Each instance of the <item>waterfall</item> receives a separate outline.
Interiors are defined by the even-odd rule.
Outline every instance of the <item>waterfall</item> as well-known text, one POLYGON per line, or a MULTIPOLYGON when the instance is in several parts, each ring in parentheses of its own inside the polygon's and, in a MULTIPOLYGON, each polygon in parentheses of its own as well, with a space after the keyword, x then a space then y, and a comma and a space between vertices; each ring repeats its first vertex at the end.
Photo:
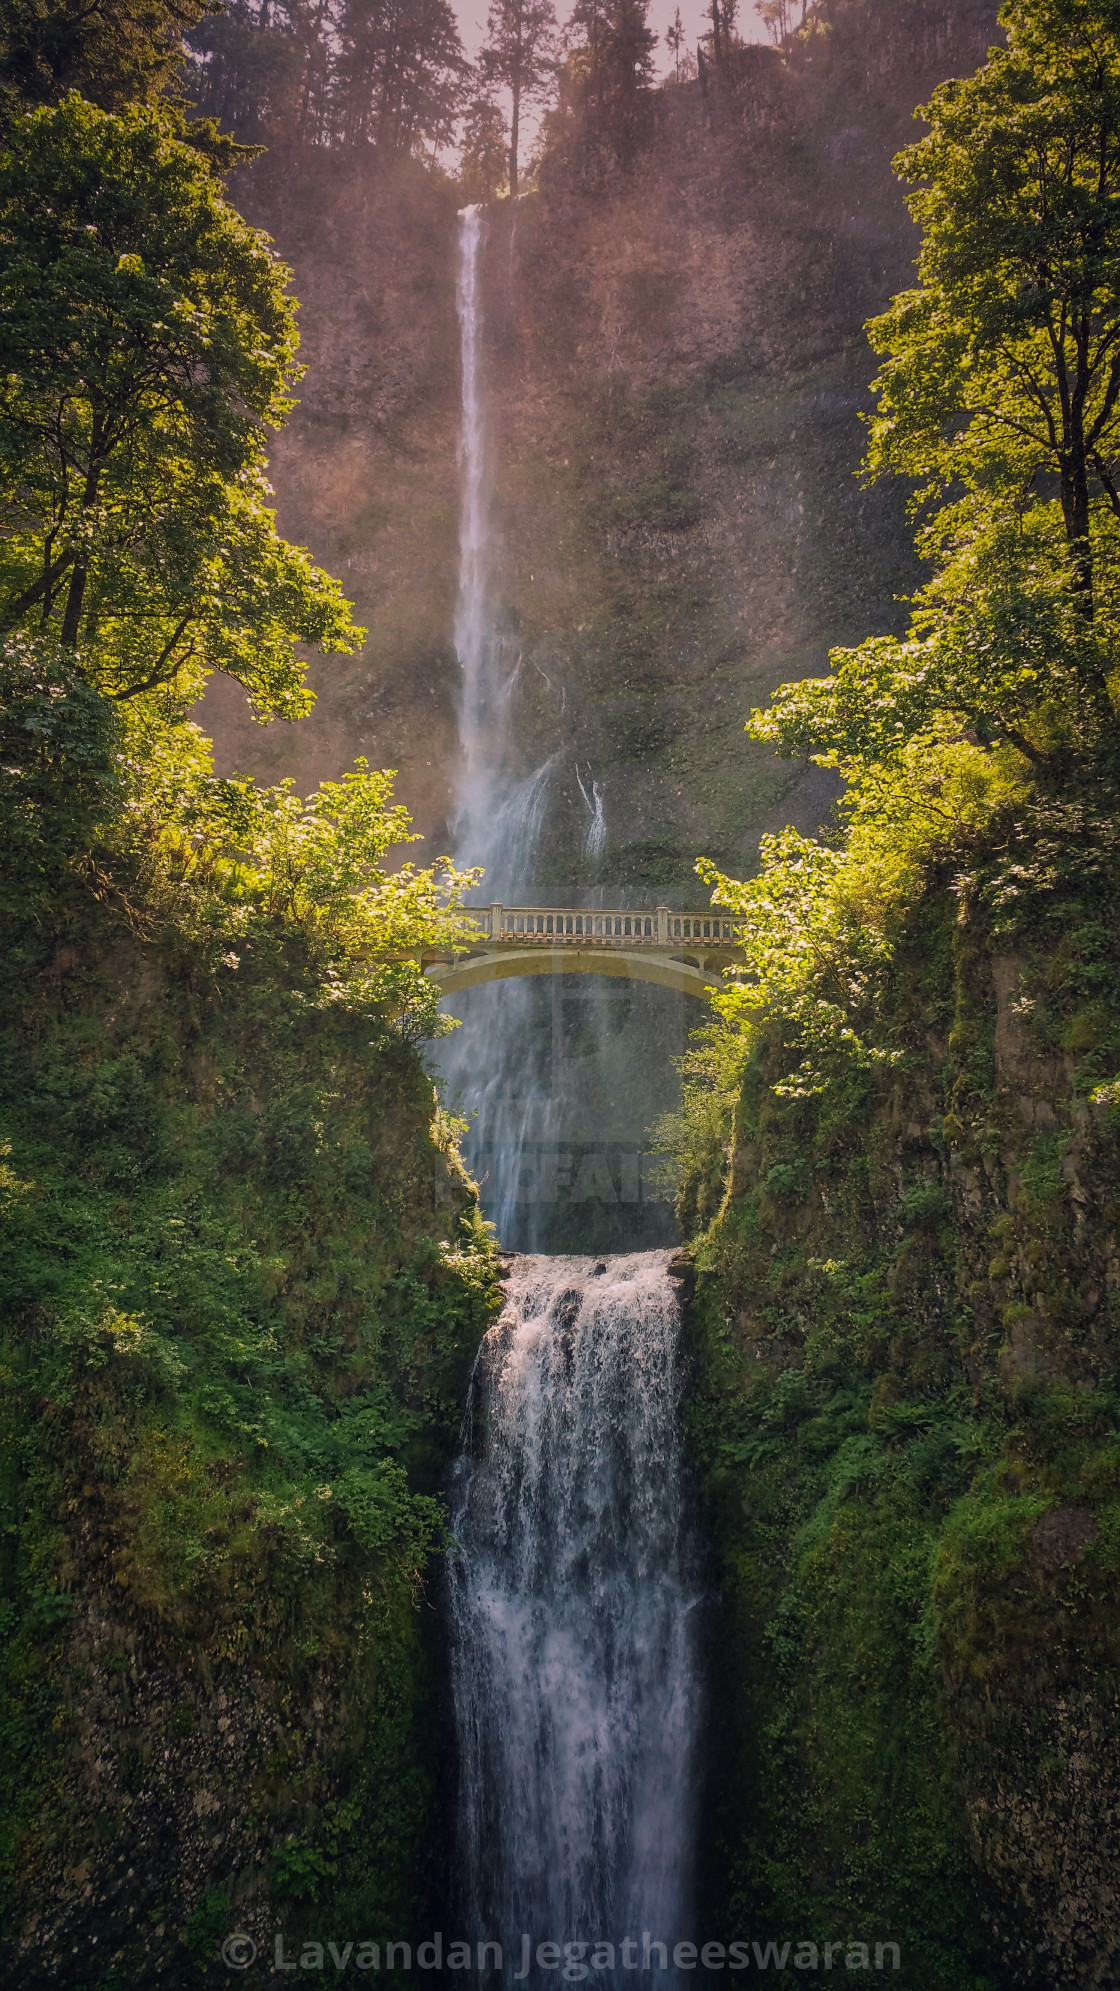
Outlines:
MULTIPOLYGON (((664 1251, 607 1259, 523 1257, 516 1260, 502 1317, 483 1343, 473 1379, 467 1443, 454 1471, 450 1586, 460 1782, 458 1836, 463 1912, 473 1937, 502 1943, 507 1978, 521 1963, 521 1941, 583 1944, 597 1984, 628 1982, 625 1944, 689 1939, 692 1753, 698 1700, 693 1653, 694 1580, 679 1457, 679 1317, 664 1251)), ((510 904, 530 897, 544 830, 572 750, 563 743, 535 766, 526 766, 514 726, 523 652, 506 636, 497 597, 480 273, 487 218, 475 207, 460 216, 457 287, 462 371, 460 566, 455 640, 460 666, 460 768, 453 821, 459 862, 486 866, 481 896, 510 904)), ((485 986, 464 997, 463 1024, 438 1050, 446 1090, 478 1118, 466 1148, 479 1173, 485 1206, 505 1244, 538 1245, 548 1233, 557 1186, 574 1165, 557 1140, 586 1118, 602 1128, 612 1103, 637 1093, 636 1069, 608 1027, 618 992, 573 999, 597 1052, 580 1063, 566 1048, 562 978, 485 986)), ((578 842, 595 859, 608 835, 602 786, 586 763, 573 769, 586 816, 578 842)), ((571 1189, 581 1243, 596 1236, 582 1165, 571 1189)), ((637 1155, 619 1173, 620 1198, 636 1195, 637 1155)), ((611 1173, 600 1156, 599 1191, 613 1200, 611 1173)))
MULTIPOLYGON (((459 703, 460 761, 453 822, 457 861, 485 867, 481 899, 513 901, 529 892, 557 754, 525 773, 519 762, 512 720, 521 659, 500 628, 494 605, 495 557, 484 368, 480 263, 487 235, 484 210, 470 206, 460 214, 456 293, 459 324, 462 391, 460 443, 461 490, 459 580, 454 636, 460 668, 459 703)), ((539 998, 529 984, 516 982, 479 989, 464 1004, 462 1026, 440 1046, 437 1059, 446 1092, 476 1119, 467 1151, 482 1176, 485 1206, 505 1241, 534 1244, 542 1209, 523 1200, 522 1157, 555 1146, 559 1108, 550 1034, 539 1029, 539 998)))
POLYGON ((582 797, 591 817, 585 839, 585 849, 590 856, 600 856, 606 841, 606 825, 602 793, 589 768, 588 773, 592 792, 589 796, 577 765, 576 776, 582 797))
POLYGON ((462 842, 462 831, 473 829, 481 775, 480 756, 484 749, 489 649, 490 525, 487 506, 485 443, 480 356, 481 326, 478 265, 484 227, 482 209, 470 206, 460 216, 460 249, 456 291, 461 353, 461 428, 460 447, 461 497, 459 589, 453 638, 462 673, 459 701, 462 771, 460 775, 456 826, 462 842))
POLYGON ((494 542, 485 397, 480 264, 486 229, 484 211, 476 206, 461 211, 456 292, 459 324, 462 389, 460 445, 461 494, 458 589, 453 641, 460 666, 459 717, 460 760, 453 825, 459 862, 485 865, 484 897, 503 898, 526 885, 539 839, 555 755, 527 774, 518 773, 515 744, 511 737, 513 698, 520 670, 520 654, 511 660, 509 643, 496 623, 493 598, 494 542))
MULTIPOLYGON (((681 999, 661 990, 608 988, 594 977, 577 993, 554 978, 493 983, 449 1002, 462 1024, 435 1053, 445 1098, 469 1119, 464 1151, 479 1180, 485 1210, 506 1245, 520 1249, 596 1244, 606 1248, 668 1243, 675 1235, 672 1213, 652 1192, 653 1173, 640 1168, 642 1129, 674 1092, 672 1060, 685 1048, 681 999), (636 1027, 624 1042, 618 1024, 624 1006, 636 1027), (602 1147, 608 1139, 618 1151, 608 1160, 602 1147)), ((461 371, 459 578, 453 638, 459 663, 458 711, 460 755, 452 819, 456 861, 484 867, 481 901, 532 902, 548 825, 553 833, 566 806, 572 852, 596 862, 605 854, 608 832, 603 783, 560 734, 565 688, 556 688, 548 753, 532 765, 517 731, 526 669, 524 651, 501 611, 494 501, 493 447, 488 415, 486 322, 482 278, 489 226, 485 210, 471 206, 459 216, 456 279, 461 371)))
MULTIPOLYGON (((519 1958, 521 1940, 614 1944, 620 1973, 622 1940, 673 1942, 690 1936, 691 1769, 698 1700, 693 1651, 694 1579, 678 1457, 679 1319, 665 1252, 601 1259, 525 1257, 515 1261, 503 1314, 482 1345, 474 1379, 469 1441, 456 1469, 450 1578, 454 1625, 454 1692, 461 1761, 459 1836, 467 1923, 519 1958)), ((613 1971, 595 1969, 594 1982, 614 1983, 613 1971)))

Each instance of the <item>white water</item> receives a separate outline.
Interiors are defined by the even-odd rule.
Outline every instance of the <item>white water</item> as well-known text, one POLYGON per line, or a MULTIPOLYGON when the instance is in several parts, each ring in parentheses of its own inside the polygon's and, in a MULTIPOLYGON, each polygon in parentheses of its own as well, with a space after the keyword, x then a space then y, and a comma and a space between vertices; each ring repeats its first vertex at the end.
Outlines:
MULTIPOLYGON (((463 1914, 472 1939, 501 1941, 509 1977, 520 1962, 520 1942, 613 1943, 624 1967, 623 1942, 686 1940, 690 1885, 692 1758, 698 1698, 692 1648, 693 1592, 678 1454, 679 1320, 664 1252, 603 1259, 518 1258, 501 1319, 482 1346, 473 1384, 469 1440, 455 1470, 451 1576, 455 1700, 460 1762, 459 1847, 463 1914)), ((505 635, 498 607, 480 275, 487 223, 478 209, 461 216, 457 288, 462 368, 460 583, 454 636, 460 664, 460 769, 454 819, 458 861, 487 867, 480 897, 512 904, 529 899, 561 767, 573 772, 586 813, 580 834, 587 857, 600 856, 608 835, 602 787, 587 764, 573 768, 563 748, 530 767, 515 738, 521 653, 505 635)), ((556 1149, 561 1126, 571 1129, 577 1082, 566 1054, 561 979, 552 977, 547 1009, 536 981, 509 981, 469 992, 462 1026, 439 1047, 445 1090, 477 1116, 473 1146, 490 1152, 483 1204, 507 1245, 537 1245, 547 1233, 550 1204, 518 1199, 523 1157, 556 1149)), ((601 1125, 611 1088, 623 1083, 618 1036, 609 1042, 599 983, 594 1000, 582 1002, 582 1031, 595 1039, 593 1111, 601 1125)), ((596 1969, 593 1982, 614 1983, 613 1971, 596 1969)))
MULTIPOLYGON (((460 756, 453 821, 457 861, 485 867, 480 900, 515 903, 530 891, 558 753, 526 772, 514 736, 514 714, 521 658, 501 629, 494 602, 496 546, 491 508, 490 442, 487 418, 480 269, 487 227, 482 209, 467 208, 460 217, 457 287, 462 382, 460 556, 454 642, 460 665, 459 714, 460 756)), ((439 1047, 438 1060, 446 1093, 473 1121, 473 1146, 487 1151, 483 1205, 506 1243, 531 1246, 539 1242, 548 1206, 524 1201, 522 1158, 556 1148, 563 1089, 554 1033, 540 1030, 540 995, 529 982, 515 981, 482 987, 466 1000, 461 1027, 439 1047)))
POLYGON ((588 776, 591 786, 590 796, 577 766, 576 776, 580 791, 591 818, 585 837, 585 848, 589 856, 600 856, 606 841, 606 825, 603 798, 599 785, 588 770, 588 776))
MULTIPOLYGON (((555 1239, 571 1245, 669 1241, 673 1234, 671 1212, 649 1199, 636 1209, 629 1185, 638 1177, 642 1130, 673 1094, 672 1059, 685 1047, 681 999, 661 990, 629 991, 586 977, 577 990, 552 977, 490 984, 450 1001, 463 1023, 436 1051, 445 1099, 469 1119, 465 1151, 479 1178, 484 1209, 508 1247, 539 1251, 555 1239), (602 1163, 594 1227, 589 1231, 574 1193, 583 1182, 581 1149, 602 1163), (661 1053, 652 1069, 648 1037, 652 1025, 661 1053), (622 1008, 634 1022, 621 1037, 618 1018, 622 1008), (619 1150, 607 1165, 604 1142, 619 1150)), ((480 902, 526 903, 536 898, 542 875, 558 883, 547 862, 557 833, 593 867, 604 861, 608 840, 606 783, 567 741, 562 661, 553 684, 513 636, 502 608, 501 544, 495 518, 484 283, 488 223, 484 210, 466 209, 460 217, 456 282, 462 382, 459 586, 454 631, 458 658, 460 759, 451 820, 457 861, 485 867, 480 902), (543 704, 540 684, 527 696, 526 675, 537 671, 548 695, 543 704)))
MULTIPOLYGON (((689 1937, 692 1766, 698 1699, 692 1632, 695 1597, 679 1458, 679 1319, 664 1252, 599 1260, 528 1257, 516 1260, 504 1312, 483 1345, 476 1371, 468 1447, 456 1470, 451 1585, 454 1620, 454 1687, 461 1770, 459 1833, 466 1922, 478 1938, 501 1941, 508 1966, 526 1932, 533 1942, 613 1942, 622 1983, 622 1940, 672 1942, 689 1937)), ((593 1982, 612 1983, 612 1972, 596 1970, 593 1982)))
POLYGON ((482 209, 472 206, 461 213, 457 291, 462 381, 460 556, 454 639, 461 670, 459 697, 460 760, 453 825, 459 862, 485 865, 484 899, 506 899, 528 879, 537 847, 556 755, 527 773, 519 773, 512 731, 513 698, 521 662, 497 627, 493 602, 495 547, 490 501, 489 435, 486 417, 480 267, 486 224, 482 209))

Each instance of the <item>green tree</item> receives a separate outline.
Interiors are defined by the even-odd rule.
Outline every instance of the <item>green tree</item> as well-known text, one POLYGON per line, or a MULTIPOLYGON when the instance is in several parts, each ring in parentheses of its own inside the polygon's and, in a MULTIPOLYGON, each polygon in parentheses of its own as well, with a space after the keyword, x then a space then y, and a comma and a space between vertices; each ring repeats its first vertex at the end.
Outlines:
POLYGON ((759 0, 757 11, 766 26, 769 37, 780 48, 792 31, 794 0, 759 0))
POLYGON ((281 131, 305 140, 319 134, 328 92, 330 58, 323 32, 326 9, 299 4, 287 9, 270 0, 231 0, 221 13, 207 15, 187 36, 188 65, 185 86, 197 107, 221 125, 251 139, 281 131))
POLYGON ((95 839, 103 821, 121 807, 120 713, 74 670, 72 656, 48 644, 16 638, 0 645, 0 917, 41 919, 58 892, 61 874, 95 839))
POLYGON ((783 687, 760 732, 790 748, 883 753, 944 714, 965 720, 982 740, 1007 739, 1037 763, 1114 740, 1112 680, 1120 638, 1120 10, 1115 0, 1010 0, 1001 17, 1009 39, 972 78, 943 84, 922 112, 931 131, 896 161, 922 232, 918 287, 898 297, 868 331, 883 360, 867 465, 872 477, 894 472, 916 480, 916 507, 925 520, 918 547, 934 562, 934 578, 916 599, 912 639, 902 646, 884 638, 837 657, 838 675, 814 687, 783 687))
POLYGON ((416 154, 451 143, 462 107, 469 70, 450 0, 230 0, 227 9, 204 20, 189 36, 191 94, 199 110, 249 136, 266 136, 275 144, 303 143, 330 147, 373 148, 385 154, 416 154))
POLYGON ((479 59, 480 74, 486 84, 508 92, 511 106, 508 157, 510 197, 517 195, 521 107, 544 96, 555 75, 556 15, 550 0, 492 0, 487 20, 487 38, 479 59))
POLYGON ((459 176, 461 197, 468 203, 487 202, 495 197, 507 176, 509 163, 505 121, 498 106, 488 94, 481 92, 472 99, 464 115, 459 176))
POLYGON ((903 470, 940 496, 958 482, 1012 499, 1057 478, 1074 585, 1091 615, 1094 563, 1090 520, 1094 502, 1120 518, 1115 472, 1120 436, 1120 10, 1109 0, 1018 0, 1003 12, 1010 39, 971 80, 943 85, 926 111, 933 130, 896 162, 903 178, 920 183, 909 204, 923 231, 919 289, 899 299, 870 329, 875 348, 886 355, 869 461, 872 469, 903 470))
POLYGON ((658 39, 648 26, 649 0, 578 0, 566 29, 568 52, 562 83, 562 98, 573 115, 583 142, 624 162, 630 161, 650 132, 653 100, 653 52, 658 39))
POLYGON ((338 53, 333 74, 333 129, 346 144, 369 143, 385 153, 406 153, 451 142, 461 107, 468 70, 454 13, 447 0, 341 0, 337 18, 338 53))
POLYGON ((117 699, 169 685, 188 702, 215 667, 241 679, 260 713, 296 717, 311 705, 296 644, 347 652, 361 641, 337 584, 277 534, 265 479, 265 438, 289 410, 297 341, 285 267, 229 204, 199 153, 177 140, 160 114, 143 108, 109 116, 72 94, 61 106, 15 120, 0 169, 0 628, 31 628, 81 650, 87 670, 117 699))
MULTIPOLYGON (((321 1001, 372 1014, 391 1015, 410 1039, 443 1035, 456 1024, 440 1011, 440 987, 425 975, 419 961, 424 948, 456 949, 476 933, 476 916, 463 910, 462 899, 482 875, 476 870, 458 871, 446 856, 420 868, 408 863, 390 872, 382 862, 390 851, 417 840, 407 811, 393 800, 393 770, 371 770, 364 759, 305 799, 295 794, 291 780, 263 790, 250 779, 214 776, 211 744, 191 722, 168 726, 157 707, 126 708, 117 767, 125 808, 103 812, 101 852, 117 870, 137 869, 145 900, 208 955, 233 940, 299 938, 304 961, 320 976, 321 1001)), ((11 794, 13 819, 35 782, 45 750, 37 745, 34 756, 17 748, 16 758, 30 766, 23 780, 0 781, 0 837, 5 824, 4 797, 11 794)), ((99 768, 91 748, 85 786, 91 789, 99 768)), ((73 842, 74 805, 67 800, 64 824, 73 842)), ((49 710, 58 734, 68 715, 49 710)), ((59 750, 52 739, 45 748, 59 763, 59 750)))
POLYGON ((183 66, 183 34, 207 12, 206 0, 6 0, 0 20, 0 84, 28 105, 56 103, 72 89, 106 109, 158 98, 175 80, 183 66))
POLYGON ((738 45, 736 26, 738 0, 711 0, 707 11, 712 24, 710 31, 702 38, 708 42, 716 69, 726 66, 733 49, 738 45))

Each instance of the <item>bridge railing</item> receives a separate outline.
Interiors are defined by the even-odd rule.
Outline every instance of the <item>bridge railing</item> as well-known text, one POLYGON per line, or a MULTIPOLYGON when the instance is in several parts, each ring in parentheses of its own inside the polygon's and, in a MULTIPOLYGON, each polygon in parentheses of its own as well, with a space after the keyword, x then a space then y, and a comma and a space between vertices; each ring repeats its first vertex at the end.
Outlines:
POLYGON ((625 947, 730 949, 740 945, 737 922, 709 909, 705 912, 678 912, 662 906, 650 911, 631 908, 574 909, 551 906, 512 906, 496 903, 472 912, 481 937, 508 944, 555 944, 559 941, 577 941, 584 946, 625 947))

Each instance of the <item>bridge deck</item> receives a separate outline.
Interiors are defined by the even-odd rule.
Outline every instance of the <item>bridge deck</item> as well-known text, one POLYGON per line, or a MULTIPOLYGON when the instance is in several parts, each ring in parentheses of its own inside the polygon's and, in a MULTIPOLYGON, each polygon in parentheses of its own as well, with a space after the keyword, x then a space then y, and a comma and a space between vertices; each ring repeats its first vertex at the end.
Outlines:
POLYGON ((702 943, 706 949, 738 947, 736 922, 712 911, 679 913, 662 906, 652 911, 630 908, 576 909, 551 906, 510 906, 494 904, 471 912, 481 935, 490 945, 526 945, 578 939, 582 946, 649 947, 661 949, 683 943, 693 948, 702 943))
POLYGON ((472 914, 479 937, 454 953, 424 953, 426 972, 449 994, 490 981, 529 975, 576 973, 604 974, 651 982, 698 997, 720 984, 720 970, 731 965, 740 943, 735 923, 713 913, 678 913, 661 906, 654 911, 493 905, 472 914))

